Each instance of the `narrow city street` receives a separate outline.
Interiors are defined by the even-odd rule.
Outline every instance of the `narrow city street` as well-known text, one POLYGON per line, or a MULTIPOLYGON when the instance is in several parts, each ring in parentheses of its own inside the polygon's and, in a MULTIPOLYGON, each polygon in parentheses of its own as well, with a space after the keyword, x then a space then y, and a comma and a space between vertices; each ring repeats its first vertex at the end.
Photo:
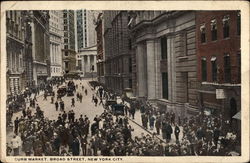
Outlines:
MULTIPOLYGON (((104 110, 103 106, 98 104, 96 107, 92 101, 92 97, 93 93, 96 97, 96 91, 92 89, 88 83, 91 79, 86 79, 84 80, 74 80, 74 83, 78 85, 78 88, 75 93, 74 96, 63 96, 62 99, 64 101, 65 105, 65 111, 66 113, 71 110, 73 110, 75 114, 75 118, 77 119, 82 115, 86 115, 89 119, 91 124, 93 123, 95 115, 96 116, 100 116, 104 111, 104 110), (81 102, 76 100, 76 93, 78 92, 83 94, 83 98, 82 103, 81 102), (75 98, 76 104, 75 102, 75 107, 71 107, 71 98, 75 98), (87 89, 88 93, 86 96, 83 90, 82 92, 82 86, 84 86, 84 90, 87 89)), ((44 117, 49 119, 50 120, 57 120, 58 116, 58 115, 64 113, 61 111, 56 111, 54 102, 52 105, 51 100, 51 96, 47 96, 47 100, 45 100, 43 94, 43 90, 37 97, 37 103, 41 108, 42 111, 44 111, 44 117)), ((135 138, 136 136, 139 137, 143 134, 143 135, 147 135, 148 134, 152 136, 152 132, 144 129, 141 124, 140 112, 138 111, 135 115, 135 119, 133 120, 129 118, 129 124, 132 128, 133 129, 132 133, 132 137, 135 138)), ((7 143, 10 143, 12 136, 13 138, 14 132, 12 131, 8 131, 7 136, 7 143)), ((13 122, 18 117, 19 119, 22 115, 22 111, 13 114, 12 121, 13 122)), ((57 95, 57 89, 54 85, 53 89, 55 93, 55 98, 57 95)), ((32 110, 32 114, 34 114, 35 110, 35 108, 29 108, 32 110)), ((25 155, 25 153, 21 151, 20 155, 25 155)), ((171 139, 174 143, 175 139, 175 138, 171 139)), ((164 140, 160 137, 159 135, 160 140, 164 140)), ((29 103, 27 103, 27 108, 29 105, 29 103)), ((91 135, 89 135, 90 139, 91 135)), ((34 95, 31 96, 34 97, 34 95)))
POLYGON ((241 25, 241 11, 200 11, 190 10, 184 11, 154 10, 92 10, 81 8, 74 10, 8 10, 4 12, 6 17, 6 87, 6 116, 6 134, 6 156, 216 156, 241 155, 241 113, 241 49, 240 45, 241 25), (207 28, 207 24, 211 24, 211 29, 207 28))

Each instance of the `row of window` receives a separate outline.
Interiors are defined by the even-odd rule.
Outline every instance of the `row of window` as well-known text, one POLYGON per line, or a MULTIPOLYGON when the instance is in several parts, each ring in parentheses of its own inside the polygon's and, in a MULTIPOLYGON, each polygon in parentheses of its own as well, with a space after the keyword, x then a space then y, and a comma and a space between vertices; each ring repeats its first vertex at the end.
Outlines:
MULTIPOLYGON (((227 14, 226 16, 224 16, 222 20, 221 19, 223 26, 223 37, 224 39, 230 37, 230 18, 227 14)), ((212 19, 210 23, 211 27, 211 41, 216 41, 218 38, 217 25, 218 23, 216 19, 212 19)), ((206 33, 206 28, 205 24, 202 24, 200 27, 200 33, 201 33, 200 37, 201 43, 203 43, 207 42, 206 33)), ((237 35, 240 35, 241 31, 240 30, 241 26, 241 22, 240 19, 241 21, 240 13, 238 13, 237 18, 237 35)))
POLYGON ((60 68, 54 68, 56 67, 52 68, 51 69, 52 74, 53 73, 57 73, 60 72, 60 68))
MULTIPOLYGON (((218 82, 220 79, 221 81, 223 80, 222 77, 224 78, 224 82, 229 83, 231 83, 231 67, 232 67, 230 59, 230 55, 228 54, 224 54, 224 66, 223 68, 219 66, 218 66, 217 62, 217 58, 215 56, 211 57, 211 61, 210 59, 211 65, 211 77, 212 82, 218 82)), ((206 57, 202 57, 201 61, 201 65, 202 81, 207 81, 207 75, 208 77, 207 70, 207 62, 210 62, 208 61, 207 61, 206 57)), ((240 54, 237 55, 238 73, 238 80, 240 83, 240 79, 241 69, 240 71, 241 65, 241 58, 240 54)))

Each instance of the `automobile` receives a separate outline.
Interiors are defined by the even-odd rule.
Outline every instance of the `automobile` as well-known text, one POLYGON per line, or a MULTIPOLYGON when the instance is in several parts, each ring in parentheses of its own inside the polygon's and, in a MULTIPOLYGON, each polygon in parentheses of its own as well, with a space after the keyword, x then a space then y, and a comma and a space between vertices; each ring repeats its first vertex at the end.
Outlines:
POLYGON ((133 90, 130 88, 125 88, 122 93, 121 98, 123 101, 132 102, 130 101, 135 101, 136 99, 136 98, 133 93, 133 90))
POLYGON ((54 96, 54 92, 52 87, 50 86, 49 85, 46 89, 47 96, 54 96))
POLYGON ((74 94, 73 91, 74 93, 73 89, 68 88, 67 91, 67 96, 74 96, 74 94))
POLYGON ((66 95, 67 91, 66 87, 64 86, 60 87, 57 91, 57 96, 60 98, 66 95))
POLYGON ((112 105, 113 105, 117 104, 116 100, 106 100, 105 107, 105 109, 109 109, 111 107, 112 109, 112 105))
POLYGON ((112 111, 114 115, 120 115, 124 116, 124 105, 122 104, 116 104, 112 105, 112 111))

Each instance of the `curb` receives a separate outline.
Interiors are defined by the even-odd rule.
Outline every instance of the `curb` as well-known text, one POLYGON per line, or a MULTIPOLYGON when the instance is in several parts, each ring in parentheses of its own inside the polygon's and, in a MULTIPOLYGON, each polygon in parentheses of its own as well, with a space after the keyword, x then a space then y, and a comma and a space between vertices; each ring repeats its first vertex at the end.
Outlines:
MULTIPOLYGON (((154 134, 150 131, 146 129, 141 125, 137 122, 130 118, 128 118, 128 119, 140 127, 146 131, 150 134, 152 135, 154 134)), ((161 138, 159 136, 155 135, 156 139, 157 138, 162 142, 166 143, 166 141, 165 141, 161 138)))

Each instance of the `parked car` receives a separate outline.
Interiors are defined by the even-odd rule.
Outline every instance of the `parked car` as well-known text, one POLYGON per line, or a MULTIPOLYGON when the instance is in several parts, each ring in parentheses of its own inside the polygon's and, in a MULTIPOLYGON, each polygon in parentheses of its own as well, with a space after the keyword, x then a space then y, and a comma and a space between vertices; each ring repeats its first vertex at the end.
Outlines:
POLYGON ((66 87, 64 86, 63 86, 59 88, 57 92, 57 97, 61 98, 62 97, 66 95, 67 91, 66 87))
POLYGON ((112 105, 112 111, 114 115, 120 115, 124 116, 124 105, 122 104, 116 104, 112 105))

